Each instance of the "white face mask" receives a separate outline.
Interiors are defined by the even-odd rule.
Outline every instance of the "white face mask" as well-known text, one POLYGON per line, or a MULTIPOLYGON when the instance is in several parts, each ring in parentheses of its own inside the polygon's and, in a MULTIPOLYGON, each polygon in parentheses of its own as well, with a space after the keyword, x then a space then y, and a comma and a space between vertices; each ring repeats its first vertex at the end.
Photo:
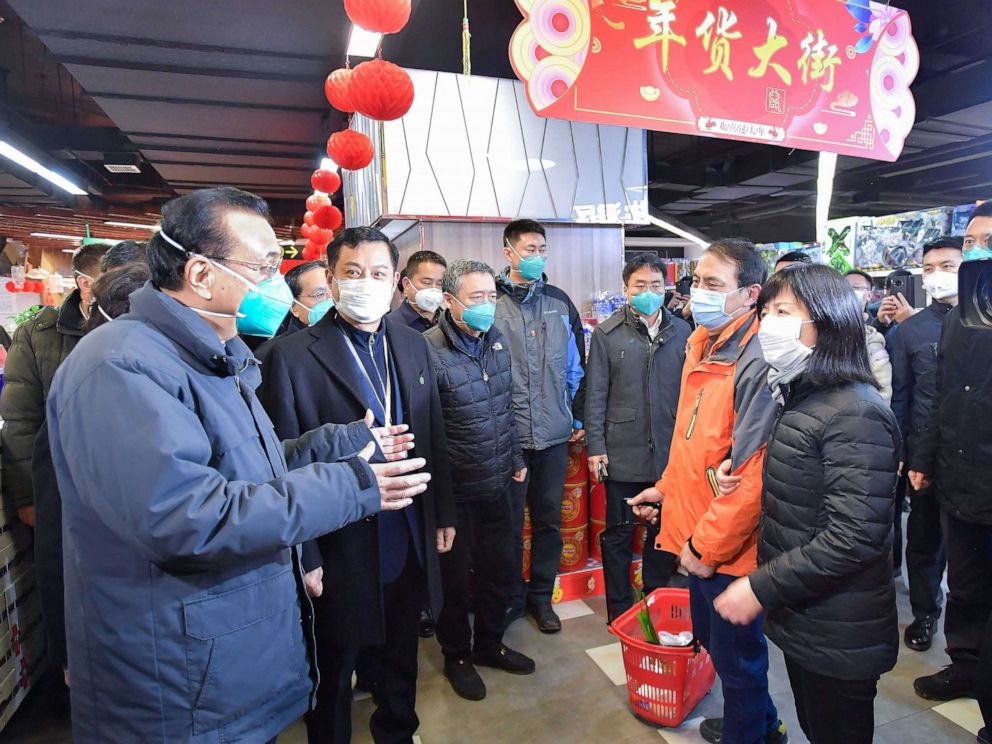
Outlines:
POLYGON ((441 290, 437 288, 424 288, 416 291, 414 302, 419 308, 428 313, 432 313, 436 312, 443 302, 443 294, 441 290))
POLYGON ((799 340, 802 325, 814 321, 803 321, 799 316, 775 316, 769 315, 761 319, 758 337, 765 360, 779 375, 795 373, 793 377, 799 374, 804 368, 813 350, 799 340))
POLYGON ((931 298, 938 301, 956 296, 958 293, 958 275, 951 272, 941 271, 937 271, 923 277, 923 283, 924 288, 931 298))
POLYGON ((389 312, 395 286, 390 282, 380 281, 370 277, 361 279, 347 280, 333 280, 338 286, 340 296, 335 305, 346 317, 363 324, 376 322, 389 312))

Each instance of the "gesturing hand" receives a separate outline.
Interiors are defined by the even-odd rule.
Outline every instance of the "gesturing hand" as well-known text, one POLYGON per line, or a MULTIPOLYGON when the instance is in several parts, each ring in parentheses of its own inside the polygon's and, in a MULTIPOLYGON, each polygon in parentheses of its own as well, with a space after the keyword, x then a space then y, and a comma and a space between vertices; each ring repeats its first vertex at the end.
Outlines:
POLYGON ((414 435, 408 432, 410 427, 405 424, 387 427, 374 427, 374 417, 371 410, 367 410, 363 421, 369 428, 376 442, 383 453, 387 462, 391 462, 407 458, 410 450, 414 449, 414 435))
MULTIPOLYGON (((416 473, 427 464, 425 458, 414 458, 382 464, 369 464, 376 478, 380 493, 381 510, 400 510, 412 504, 412 497, 424 492, 431 477, 430 472, 416 473)), ((367 462, 375 453, 375 443, 369 443, 359 454, 367 462)))
POLYGON ((635 515, 640 518, 648 520, 653 524, 657 524, 660 513, 659 509, 651 504, 660 504, 664 499, 664 495, 654 487, 649 487, 632 498, 627 500, 627 504, 631 506, 635 515))

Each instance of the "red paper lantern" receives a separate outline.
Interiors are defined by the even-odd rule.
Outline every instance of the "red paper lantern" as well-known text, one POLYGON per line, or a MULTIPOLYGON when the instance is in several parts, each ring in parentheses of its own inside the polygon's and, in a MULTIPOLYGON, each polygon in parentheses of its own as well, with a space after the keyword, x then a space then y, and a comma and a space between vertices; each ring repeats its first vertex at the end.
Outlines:
POLYGON ((300 233, 301 237, 308 239, 310 238, 314 227, 305 223, 300 226, 300 233))
POLYGON ((347 170, 359 170, 369 165, 374 157, 374 146, 371 140, 365 135, 350 129, 332 134, 327 143, 327 154, 340 167, 347 170))
POLYGON ((352 73, 351 69, 342 68, 332 71, 326 78, 324 87, 325 95, 331 106, 345 113, 351 113, 355 111, 350 98, 350 81, 352 73))
POLYGON ((315 226, 311 231, 309 238, 312 243, 324 246, 328 245, 334 237, 334 229, 322 229, 315 226))
POLYGON ((313 224, 323 230, 327 230, 332 231, 340 227, 343 221, 343 216, 340 210, 331 204, 320 208, 313 213, 313 224))
MULTIPOLYGON (((314 172, 311 179, 311 184, 315 190, 329 194, 336 192, 341 187, 341 180, 338 174, 329 170, 319 169, 314 172)), ((308 208, 311 208, 309 203, 308 199, 308 208)))
POLYGON ((304 215, 303 220, 304 224, 312 226, 314 223, 314 213, 308 210, 304 215))
POLYGON ((411 12, 411 0, 345 0, 344 4, 347 15, 353 23, 368 31, 386 34, 396 33, 403 29, 409 19, 411 12))
POLYGON ((350 86, 351 99, 357 111, 372 119, 383 121, 391 121, 402 117, 410 110, 414 99, 414 86, 408 73, 402 68, 390 62, 380 59, 374 59, 362 63, 354 68, 350 86))
POLYGON ((309 240, 305 245, 302 254, 304 261, 311 261, 320 259, 326 246, 321 246, 309 240))
POLYGON ((329 197, 321 194, 314 194, 306 199, 306 206, 308 211, 314 211, 320 207, 331 204, 331 201, 329 197))

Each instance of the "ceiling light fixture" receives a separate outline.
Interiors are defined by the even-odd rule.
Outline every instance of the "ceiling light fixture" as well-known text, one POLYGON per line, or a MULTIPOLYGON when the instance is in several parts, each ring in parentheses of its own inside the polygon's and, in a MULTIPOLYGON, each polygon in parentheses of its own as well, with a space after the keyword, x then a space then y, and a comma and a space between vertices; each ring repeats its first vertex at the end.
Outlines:
POLYGON ((382 33, 368 31, 353 24, 346 54, 350 57, 373 58, 377 52, 382 39, 382 33))
POLYGON ((656 226, 666 230, 685 239, 690 241, 703 248, 708 247, 709 242, 702 238, 672 224, 648 214, 647 221, 656 226))
POLYGON ((824 246, 828 242, 827 223, 834 184, 834 179, 838 157, 836 153, 821 152, 819 156, 818 167, 816 211, 816 234, 817 242, 824 246))
POLYGON ((85 196, 86 192, 67 179, 51 170, 4 140, 0 140, 0 155, 16 163, 22 167, 38 175, 67 192, 76 196, 85 196))
POLYGON ((107 221, 103 224, 110 226, 139 229, 144 229, 152 231, 156 231, 159 230, 159 225, 152 225, 135 223, 114 221, 107 221))
POLYGON ((34 232, 30 233, 30 237, 34 237, 61 240, 69 240, 81 242, 84 239, 83 236, 76 236, 64 234, 58 234, 42 232, 34 232))

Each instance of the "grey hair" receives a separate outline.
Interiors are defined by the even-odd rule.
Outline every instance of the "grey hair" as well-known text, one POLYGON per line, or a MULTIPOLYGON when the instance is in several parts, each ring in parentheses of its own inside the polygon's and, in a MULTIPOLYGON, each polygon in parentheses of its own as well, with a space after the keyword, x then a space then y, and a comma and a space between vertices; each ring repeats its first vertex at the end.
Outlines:
POLYGON ((481 261, 470 259, 458 259, 448 265, 443 275, 442 282, 442 290, 455 296, 460 288, 462 277, 467 274, 478 273, 485 273, 491 275, 495 282, 495 273, 489 265, 481 261))

